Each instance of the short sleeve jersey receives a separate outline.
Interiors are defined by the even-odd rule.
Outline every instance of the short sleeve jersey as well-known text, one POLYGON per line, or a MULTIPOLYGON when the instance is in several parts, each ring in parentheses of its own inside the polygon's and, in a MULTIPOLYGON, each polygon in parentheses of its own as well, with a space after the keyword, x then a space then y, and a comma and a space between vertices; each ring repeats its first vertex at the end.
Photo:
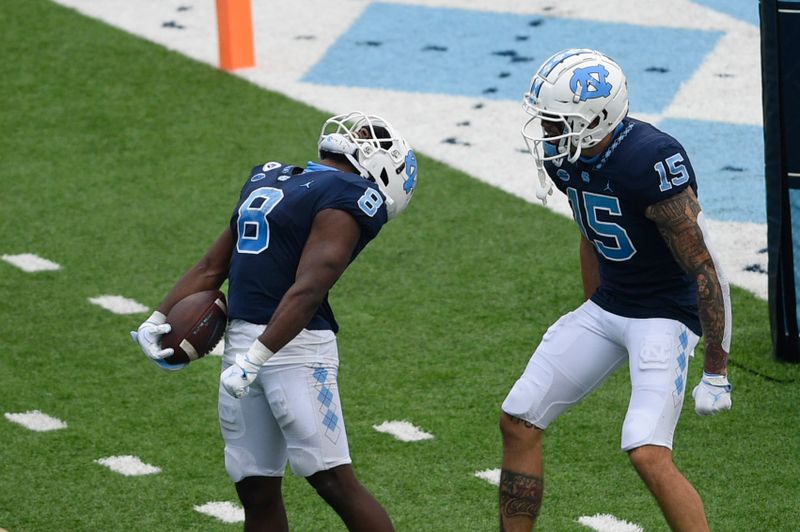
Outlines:
POLYGON ((697 309, 696 281, 684 272, 673 256, 653 221, 644 216, 647 207, 664 200, 690 187, 697 192, 694 172, 684 148, 673 138, 647 123, 627 117, 617 128, 612 142, 603 153, 591 161, 579 160, 573 164, 565 160, 559 165, 547 162, 545 166, 556 187, 567 195, 575 220, 584 236, 594 244, 599 261, 601 284, 591 299, 609 312, 631 318, 668 318, 680 321, 697 334, 702 334, 697 309))
MULTIPOLYGON (((268 323, 283 296, 295 281, 296 270, 316 214, 325 209, 339 209, 351 214, 361 228, 361 235, 351 258, 351 262, 378 233, 388 218, 383 196, 376 185, 358 176, 311 162, 307 169, 270 162, 253 169, 241 192, 241 196, 230 220, 232 233, 236 239, 229 271, 229 318, 245 320, 254 323, 268 323)), ((313 330, 339 330, 327 296, 305 328, 313 330)))

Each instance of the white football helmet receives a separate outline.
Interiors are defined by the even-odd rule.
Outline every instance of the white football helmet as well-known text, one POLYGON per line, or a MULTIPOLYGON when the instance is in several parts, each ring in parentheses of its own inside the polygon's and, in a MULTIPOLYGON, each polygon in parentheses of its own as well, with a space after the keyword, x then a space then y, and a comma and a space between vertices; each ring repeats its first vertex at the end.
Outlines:
POLYGON ((369 115, 359 112, 352 112, 330 118, 324 123, 318 142, 318 150, 344 155, 362 177, 377 184, 386 199, 388 219, 394 218, 406 208, 416 187, 418 169, 416 155, 405 139, 401 137, 387 121, 375 115, 369 115))
MULTIPOLYGON (((540 188, 545 186, 544 161, 557 161, 564 158, 573 163, 580 157, 582 150, 596 145, 611 132, 627 116, 629 105, 626 78, 620 66, 610 58, 597 51, 589 49, 567 49, 555 54, 545 61, 532 78, 530 89, 523 97, 523 109, 532 117, 523 125, 522 133, 530 152, 534 157, 539 174, 540 188), (542 128, 542 121, 554 123, 561 132, 556 135, 546 135, 542 128)), ((542 198, 538 189, 536 195, 542 198)))

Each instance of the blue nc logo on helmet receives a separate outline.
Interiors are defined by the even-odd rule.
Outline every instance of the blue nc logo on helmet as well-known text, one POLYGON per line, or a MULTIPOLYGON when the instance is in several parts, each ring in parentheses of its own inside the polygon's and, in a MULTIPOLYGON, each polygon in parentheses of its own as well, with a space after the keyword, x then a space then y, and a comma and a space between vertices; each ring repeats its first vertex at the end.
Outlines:
POLYGON ((581 68, 576 68, 570 81, 570 88, 574 94, 578 95, 581 101, 605 97, 609 96, 613 87, 606 79, 609 73, 607 69, 602 65, 597 65, 581 68))
POLYGON ((417 162, 415 154, 413 150, 409 150, 406 156, 405 160, 406 174, 408 175, 408 179, 404 183, 403 187, 405 192, 410 195, 416 185, 416 181, 418 170, 417 162))

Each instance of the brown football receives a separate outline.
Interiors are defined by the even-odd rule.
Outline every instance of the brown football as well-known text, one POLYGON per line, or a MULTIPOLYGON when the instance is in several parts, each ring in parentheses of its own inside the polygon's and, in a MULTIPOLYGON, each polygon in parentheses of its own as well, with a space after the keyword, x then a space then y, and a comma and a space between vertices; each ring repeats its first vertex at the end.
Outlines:
POLYGON ((221 339, 225 331, 227 323, 227 305, 224 293, 218 290, 208 290, 189 295, 174 305, 167 315, 167 323, 171 325, 171 331, 162 337, 161 343, 164 348, 174 348, 174 354, 164 359, 169 364, 187 363, 202 357, 209 353, 221 339))

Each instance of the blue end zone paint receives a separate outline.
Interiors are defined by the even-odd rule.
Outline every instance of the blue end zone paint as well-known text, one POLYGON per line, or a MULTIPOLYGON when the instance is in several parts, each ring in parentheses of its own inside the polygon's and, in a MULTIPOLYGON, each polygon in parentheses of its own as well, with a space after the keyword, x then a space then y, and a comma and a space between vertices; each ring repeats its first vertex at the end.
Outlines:
POLYGON ((685 147, 695 171, 702 206, 707 215, 714 220, 743 222, 766 223, 766 204, 764 174, 764 155, 763 132, 761 127, 701 121, 668 119, 658 123, 658 128, 674 137, 685 147))
POLYGON ((756 0, 694 0, 694 3, 700 4, 715 10, 726 14, 739 20, 758 26, 760 25, 759 18, 759 2, 756 0))
POLYGON ((561 49, 574 47, 599 49, 622 64, 633 89, 632 108, 637 112, 659 113, 671 102, 681 83, 688 79, 721 37, 721 32, 650 27, 579 20, 453 9, 377 3, 367 7, 362 15, 306 75, 302 81, 326 85, 365 87, 424 93, 439 93, 480 98, 519 100, 528 88, 534 72, 546 58, 561 49))

